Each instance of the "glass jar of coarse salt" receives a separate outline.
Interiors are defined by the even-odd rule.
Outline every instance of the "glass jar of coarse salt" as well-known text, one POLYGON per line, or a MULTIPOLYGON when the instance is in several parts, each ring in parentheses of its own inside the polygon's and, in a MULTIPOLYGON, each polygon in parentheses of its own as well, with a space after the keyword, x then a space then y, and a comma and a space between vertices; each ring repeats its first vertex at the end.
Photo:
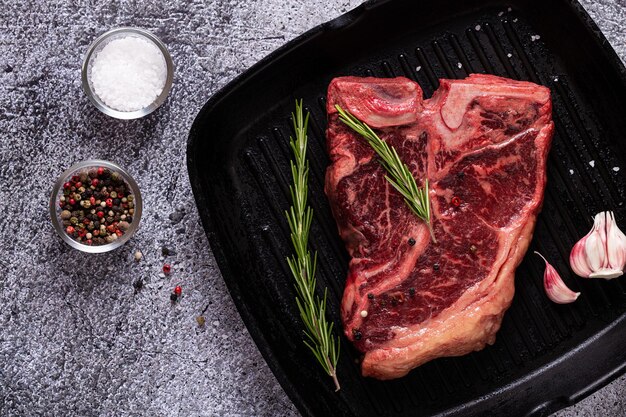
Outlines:
POLYGON ((91 101, 100 111, 110 116, 121 119, 133 119, 145 116, 158 108, 165 100, 170 90, 173 78, 173 65, 171 57, 166 47, 156 36, 142 29, 122 27, 111 30, 98 37, 89 48, 83 64, 82 73, 83 88, 91 101))

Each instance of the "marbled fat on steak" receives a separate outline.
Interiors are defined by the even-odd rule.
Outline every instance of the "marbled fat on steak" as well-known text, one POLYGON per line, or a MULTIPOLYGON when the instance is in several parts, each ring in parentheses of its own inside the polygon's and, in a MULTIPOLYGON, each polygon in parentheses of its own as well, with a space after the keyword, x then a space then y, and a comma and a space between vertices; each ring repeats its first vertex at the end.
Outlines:
POLYGON ((473 74, 463 80, 440 80, 440 86, 431 99, 424 100, 419 85, 406 78, 389 79, 344 77, 334 79, 329 86, 327 105, 329 120, 327 135, 331 163, 326 174, 326 190, 340 234, 351 257, 342 304, 342 318, 346 335, 363 354, 362 375, 385 379, 401 377, 417 366, 438 357, 462 355, 493 343, 504 313, 511 303, 514 291, 514 271, 527 250, 542 201, 546 179, 546 161, 553 133, 550 93, 544 86, 487 75, 473 74), (385 173, 368 144, 337 119, 336 103, 375 129, 382 139, 394 147, 420 183, 424 177, 429 178, 433 225, 437 243, 432 242, 426 225, 409 210, 399 193, 384 179, 385 173))

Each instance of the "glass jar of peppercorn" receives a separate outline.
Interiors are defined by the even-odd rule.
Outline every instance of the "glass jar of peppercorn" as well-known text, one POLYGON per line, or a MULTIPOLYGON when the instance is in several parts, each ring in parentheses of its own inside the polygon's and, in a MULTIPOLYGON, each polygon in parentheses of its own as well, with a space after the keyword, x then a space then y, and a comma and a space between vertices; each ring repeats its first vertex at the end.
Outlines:
POLYGON ((72 247, 85 252, 96 253, 106 252, 121 246, 132 237, 139 225, 142 211, 142 201, 139 187, 132 177, 122 168, 110 162, 99 160, 88 160, 72 166, 61 175, 55 184, 50 201, 50 213, 53 225, 62 239, 72 247))

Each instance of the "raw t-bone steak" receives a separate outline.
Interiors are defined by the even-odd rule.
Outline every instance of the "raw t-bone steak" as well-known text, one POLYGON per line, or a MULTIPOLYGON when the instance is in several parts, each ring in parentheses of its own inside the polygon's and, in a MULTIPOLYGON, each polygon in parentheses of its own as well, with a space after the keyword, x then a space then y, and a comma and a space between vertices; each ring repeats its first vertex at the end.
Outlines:
POLYGON ((462 355, 493 343, 504 313, 511 303, 514 292, 514 272, 526 252, 542 202, 546 179, 546 161, 553 133, 550 93, 544 86, 487 75, 474 74, 463 80, 440 80, 440 86, 431 99, 424 100, 419 85, 406 78, 389 79, 344 77, 334 79, 329 86, 327 105, 329 120, 327 135, 331 163, 326 174, 326 190, 340 234, 351 257, 342 304, 342 318, 346 335, 363 354, 362 375, 385 379, 401 377, 417 366, 438 357, 462 355), (373 127, 380 137, 394 147, 403 161, 408 164, 420 186, 424 178, 429 178, 433 228, 437 243, 430 240, 427 226, 411 212, 400 195, 384 178, 385 173, 373 151, 366 142, 337 119, 336 103, 373 127))

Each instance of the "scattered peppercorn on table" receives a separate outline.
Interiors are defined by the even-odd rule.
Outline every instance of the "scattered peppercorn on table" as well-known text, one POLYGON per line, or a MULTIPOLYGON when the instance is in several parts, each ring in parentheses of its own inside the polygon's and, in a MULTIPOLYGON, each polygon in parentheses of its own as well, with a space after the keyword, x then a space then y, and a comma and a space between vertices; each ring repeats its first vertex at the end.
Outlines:
MULTIPOLYGON (((268 53, 308 29, 358 6, 360 0, 299 2, 291 0, 209 2, 194 0, 179 4, 149 0, 144 3, 99 2, 86 7, 46 0, 34 3, 0 2, 0 191, 4 214, 0 220, 1 242, 0 281, 0 415, 124 415, 189 416, 193 415, 296 416, 297 412, 276 381, 249 336, 231 300, 209 248, 193 200, 187 175, 185 149, 188 132, 195 115, 214 92, 268 53), (97 254, 75 251, 58 236, 51 223, 48 206, 53 184, 66 168, 90 158, 111 161, 125 168, 137 182, 143 199, 141 225, 129 241, 111 252, 97 254), (146 29, 161 39, 171 54, 175 69, 174 83, 164 104, 147 116, 133 120, 119 120, 105 115, 93 106, 81 88, 81 64, 88 47, 100 34, 122 25, 146 29)), ((617 416, 626 414, 626 377, 622 377, 578 404, 555 415, 617 416)), ((622 58, 626 60, 626 7, 613 0, 584 1, 585 6, 622 58)), ((60 214, 72 228, 72 212, 60 214)), ((93 239, 93 231, 78 236, 82 240, 93 239)), ((117 216, 102 209, 104 219, 117 216)))

